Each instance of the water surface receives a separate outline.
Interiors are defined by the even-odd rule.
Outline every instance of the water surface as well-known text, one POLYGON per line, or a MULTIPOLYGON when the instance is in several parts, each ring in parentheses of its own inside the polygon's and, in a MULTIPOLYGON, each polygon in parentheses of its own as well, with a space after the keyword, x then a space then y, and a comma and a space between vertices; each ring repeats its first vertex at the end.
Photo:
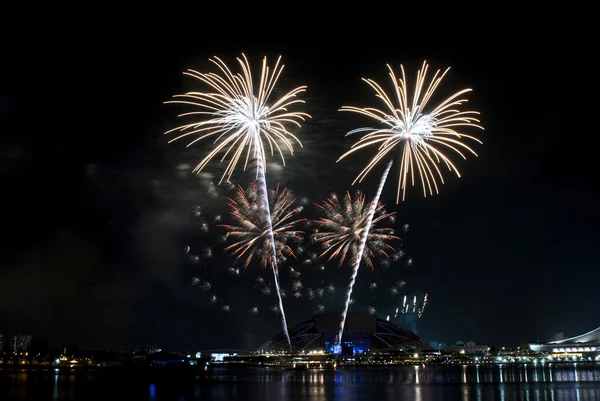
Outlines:
POLYGON ((84 371, 26 369, 16 370, 0 369, 0 399, 9 401, 24 400, 52 401, 61 400, 93 401, 122 399, 155 401, 228 400, 263 401, 274 400, 313 400, 317 401, 332 400, 414 400, 418 401, 441 400, 522 400, 533 401, 600 400, 600 366, 530 366, 481 367, 477 366, 435 367, 354 368, 329 370, 231 369, 213 367, 207 372, 145 372, 125 369, 84 371))

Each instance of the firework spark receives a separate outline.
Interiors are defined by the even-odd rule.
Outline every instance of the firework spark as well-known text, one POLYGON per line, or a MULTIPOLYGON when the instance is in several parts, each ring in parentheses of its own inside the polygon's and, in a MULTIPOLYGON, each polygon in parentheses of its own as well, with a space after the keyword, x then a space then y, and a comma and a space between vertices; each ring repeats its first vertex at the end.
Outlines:
POLYGON ((481 143, 479 139, 456 130, 471 127, 483 129, 476 117, 479 113, 475 111, 461 111, 460 106, 467 102, 465 95, 472 89, 464 89, 451 95, 433 108, 428 105, 437 88, 449 69, 440 74, 440 70, 436 71, 428 86, 426 82, 429 65, 424 61, 422 69, 418 70, 414 92, 410 97, 404 68, 401 64, 401 77, 398 79, 393 69, 388 65, 389 73, 394 89, 391 97, 386 93, 378 83, 371 79, 363 79, 375 92, 377 97, 383 101, 384 109, 368 107, 343 106, 340 110, 357 113, 376 120, 382 126, 378 128, 365 127, 350 131, 347 135, 366 132, 338 161, 363 148, 377 146, 377 152, 353 183, 362 181, 371 170, 393 150, 398 149, 400 156, 400 170, 397 194, 397 204, 400 200, 400 193, 404 201, 409 180, 413 187, 415 183, 415 169, 421 182, 424 196, 438 192, 438 182, 444 184, 443 174, 438 165, 443 164, 460 178, 459 171, 444 151, 452 151, 466 159, 465 152, 478 156, 473 149, 461 141, 466 139, 481 143), (391 98, 395 97, 396 106, 391 98))
POLYGON ((188 289, 195 285, 199 286, 201 282, 202 281, 200 277, 193 277, 191 284, 186 288, 188 289))
POLYGON ((418 311, 418 316, 419 318, 423 315, 425 307, 426 307, 428 299, 428 294, 425 294, 422 304, 418 311))
POLYGON ((393 261, 398 261, 400 259, 404 256, 404 252, 402 250, 398 250, 397 252, 390 256, 393 261))
MULTIPOLYGON (((348 256, 353 262, 356 258, 362 237, 366 230, 370 208, 370 204, 365 204, 365 196, 358 190, 353 198, 348 191, 343 199, 333 195, 320 204, 316 204, 322 217, 314 222, 318 225, 318 231, 313 234, 317 241, 321 243, 323 250, 319 257, 327 257, 329 261, 338 257, 340 267, 348 256)), ((371 221, 367 236, 366 245, 361 258, 373 269, 373 259, 377 254, 387 257, 396 251, 388 242, 401 239, 393 234, 393 229, 385 227, 375 227, 379 224, 384 223, 388 217, 395 213, 385 213, 383 204, 378 203, 375 209, 374 216, 371 221)))
POLYGON ((417 318, 421 318, 423 314, 428 301, 428 294, 424 294, 426 295, 422 298, 415 295, 412 298, 412 303, 408 300, 406 295, 404 296, 402 308, 400 310, 400 314, 412 314, 417 316, 417 318))
POLYGON ((258 259, 265 268, 273 265, 276 266, 281 258, 290 256, 296 258, 293 249, 287 244, 302 240, 303 232, 295 229, 296 225, 303 220, 298 220, 294 217, 301 211, 303 207, 296 207, 293 196, 285 189, 278 189, 270 195, 271 215, 270 223, 266 218, 262 200, 262 195, 257 185, 253 184, 249 189, 245 190, 239 187, 235 198, 228 200, 232 215, 235 221, 236 225, 220 225, 227 230, 229 239, 235 241, 224 249, 232 253, 237 259, 242 260, 245 270, 254 258, 258 259), (273 253, 269 230, 269 223, 272 224, 277 260, 273 260, 273 253))
POLYGON ((221 75, 214 73, 204 73, 189 69, 184 74, 197 79, 207 86, 209 92, 190 92, 174 96, 174 100, 166 102, 191 106, 195 109, 178 116, 188 118, 200 118, 200 120, 184 124, 168 131, 164 134, 179 133, 171 142, 184 138, 193 137, 188 147, 207 138, 213 138, 216 145, 195 168, 193 172, 200 172, 217 154, 224 153, 221 162, 229 157, 229 161, 219 184, 225 179, 229 180, 239 162, 243 159, 243 170, 247 168, 251 153, 255 159, 260 158, 262 167, 266 166, 265 148, 269 148, 270 154, 274 156, 275 148, 285 166, 285 162, 282 147, 286 148, 293 156, 294 144, 302 145, 298 138, 288 131, 287 125, 300 126, 300 122, 311 117, 306 113, 288 111, 295 105, 305 102, 296 97, 306 90, 306 86, 300 86, 271 101, 269 99, 284 67, 280 56, 272 68, 267 64, 267 57, 263 58, 260 79, 257 88, 253 79, 250 64, 243 53, 241 58, 237 58, 242 73, 233 73, 221 59, 215 57, 209 60, 216 65, 221 75))

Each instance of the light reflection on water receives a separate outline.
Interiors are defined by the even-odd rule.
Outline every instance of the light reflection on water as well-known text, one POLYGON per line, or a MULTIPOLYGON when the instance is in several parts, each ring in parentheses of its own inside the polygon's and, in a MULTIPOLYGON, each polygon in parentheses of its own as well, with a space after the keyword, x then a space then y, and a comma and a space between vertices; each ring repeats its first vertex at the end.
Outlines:
POLYGON ((413 400, 418 401, 441 400, 476 400, 577 401, 600 400, 600 366, 505 366, 496 367, 476 366, 430 367, 412 366, 393 368, 318 370, 239 369, 231 370, 216 368, 194 375, 160 373, 156 374, 124 370, 114 371, 78 372, 46 370, 0 370, 0 400, 85 401, 109 400, 113 398, 156 401, 171 400, 186 401, 206 399, 217 400, 237 399, 250 401, 287 400, 379 400, 413 400))

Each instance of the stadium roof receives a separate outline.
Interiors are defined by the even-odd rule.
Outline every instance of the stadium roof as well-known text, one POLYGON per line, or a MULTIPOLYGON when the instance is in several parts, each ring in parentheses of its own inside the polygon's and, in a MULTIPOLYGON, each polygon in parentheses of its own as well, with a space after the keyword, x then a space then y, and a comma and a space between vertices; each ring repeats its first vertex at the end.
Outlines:
POLYGON ((600 327, 589 332, 573 337, 555 341, 549 342, 549 344, 555 344, 578 343, 600 343, 600 327))
MULTIPOLYGON (((405 328, 390 322, 365 313, 349 312, 347 316, 346 323, 342 338, 343 346, 352 347, 356 353, 392 350, 412 351, 417 350, 432 350, 431 346, 417 335, 405 328)), ((331 312, 314 316, 310 319, 288 327, 293 352, 301 352, 320 351, 331 352, 341 323, 341 312, 331 312)), ((286 337, 282 331, 260 347, 257 352, 289 352, 289 347, 286 337)))

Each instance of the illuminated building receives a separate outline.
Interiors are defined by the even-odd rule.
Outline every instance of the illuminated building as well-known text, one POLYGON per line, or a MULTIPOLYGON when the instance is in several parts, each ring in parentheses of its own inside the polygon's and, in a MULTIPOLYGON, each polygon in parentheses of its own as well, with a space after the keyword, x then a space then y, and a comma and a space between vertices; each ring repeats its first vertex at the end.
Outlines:
POLYGON ((215 353, 210 353, 211 360, 214 361, 219 362, 223 362, 226 357, 235 356, 239 355, 237 353, 223 352, 213 352, 215 353))
POLYGON ((573 356, 582 356, 600 351, 600 327, 587 333, 577 336, 565 339, 561 332, 559 339, 545 343, 531 343, 527 344, 532 351, 537 352, 551 354, 556 357, 573 356))
POLYGON ((31 344, 33 337, 30 335, 15 335, 14 337, 13 335, 13 340, 12 344, 13 352, 22 352, 26 351, 31 344))
MULTIPOLYGON (((399 351, 432 350, 429 344, 412 332, 407 329, 369 314, 356 312, 348 312, 340 348, 336 349, 335 342, 341 321, 341 312, 332 312, 316 315, 310 319, 288 327, 293 353, 331 353, 347 355, 352 355, 385 351, 399 351)), ((289 352, 289 347, 285 334, 281 332, 260 347, 256 352, 263 353, 282 353, 289 352)))

